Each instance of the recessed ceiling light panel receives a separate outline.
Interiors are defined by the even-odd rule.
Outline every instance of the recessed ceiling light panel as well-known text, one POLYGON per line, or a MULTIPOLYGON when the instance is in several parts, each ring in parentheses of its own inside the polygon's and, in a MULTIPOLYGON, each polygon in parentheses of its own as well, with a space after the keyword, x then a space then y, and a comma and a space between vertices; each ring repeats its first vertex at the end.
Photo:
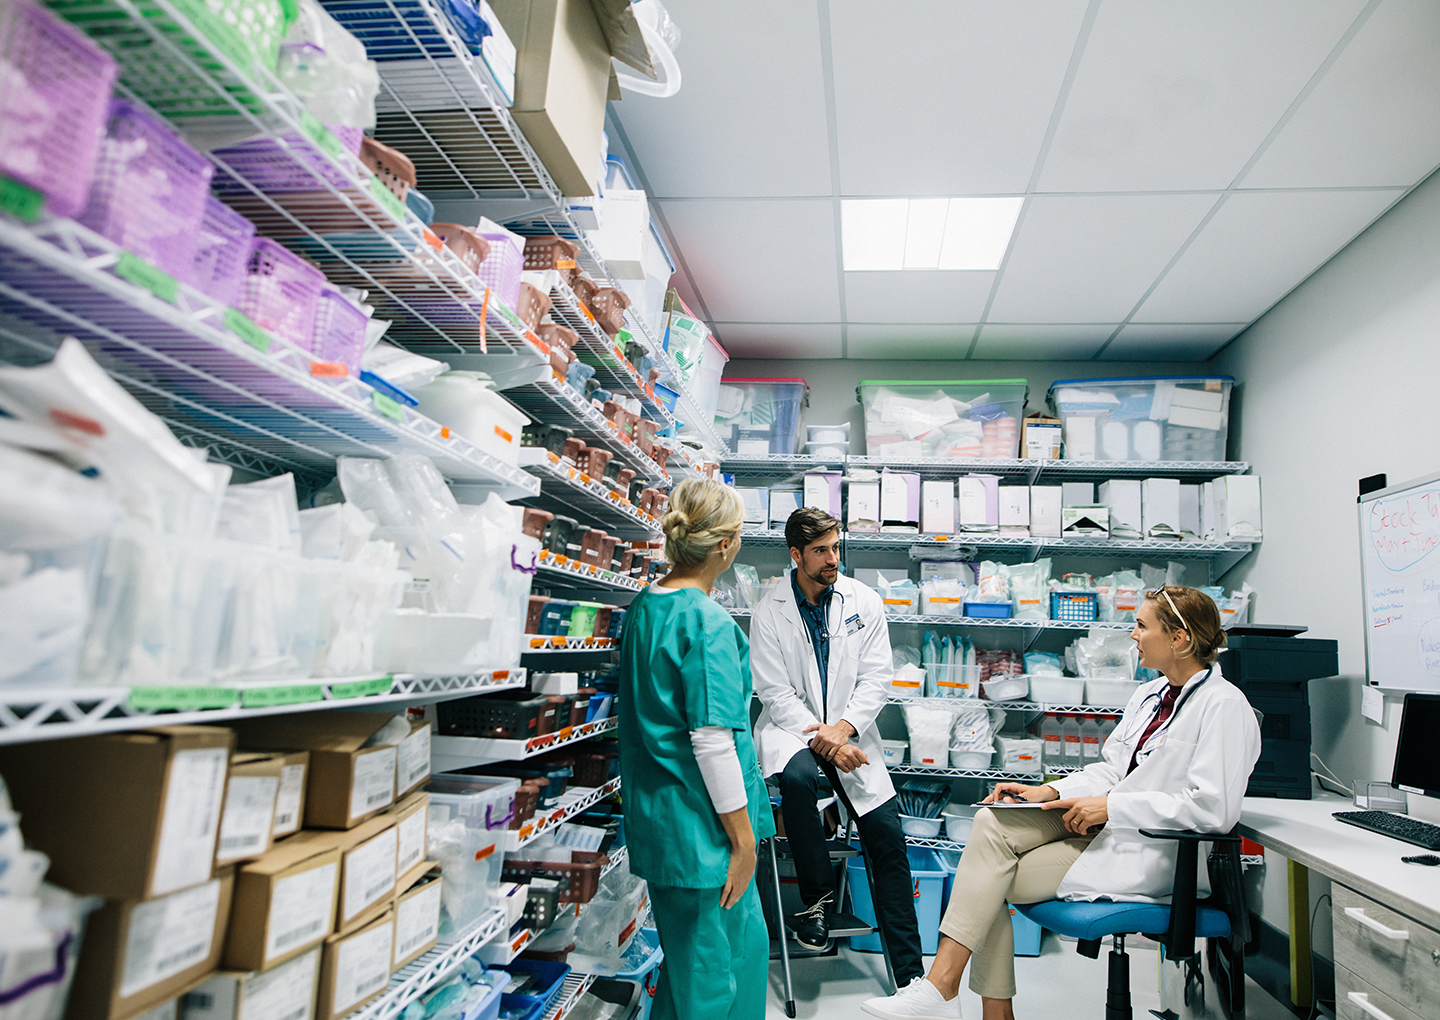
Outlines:
POLYGON ((845 271, 947 270, 952 271, 993 271, 998 269, 1007 249, 1024 198, 873 199, 842 200, 842 246, 845 271))

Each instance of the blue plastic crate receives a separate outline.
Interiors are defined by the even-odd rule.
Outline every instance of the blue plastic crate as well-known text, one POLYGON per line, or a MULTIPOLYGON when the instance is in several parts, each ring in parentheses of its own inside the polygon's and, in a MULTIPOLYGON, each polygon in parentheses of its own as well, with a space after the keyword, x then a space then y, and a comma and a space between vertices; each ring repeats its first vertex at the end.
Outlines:
POLYGON ((1093 592, 1067 592, 1051 591, 1050 596, 1050 616, 1052 621, 1069 622, 1092 622, 1098 619, 1098 595, 1093 592))
POLYGON ((519 958, 502 968, 513 974, 534 974, 535 980, 532 991, 521 993, 515 998, 524 999, 534 999, 542 1004, 542 1012, 547 1012, 555 1005, 563 991, 563 986, 572 969, 568 964, 539 960, 519 958))
POLYGON ((1016 956, 1036 956, 1040 955, 1043 930, 1041 926, 1020 913, 1013 907, 1008 907, 1012 922, 1014 942, 1014 952, 1016 956))
MULTIPOLYGON (((924 956, 934 955, 938 951, 940 923, 944 908, 944 884, 947 872, 943 864, 932 850, 907 847, 915 896, 915 908, 924 956)), ((876 918, 862 856, 848 860, 849 871, 847 883, 850 893, 852 914, 874 926, 876 918)), ((850 938, 850 945, 853 950, 864 952, 881 952, 879 934, 873 933, 866 936, 850 938)))
POLYGON ((965 602, 964 607, 964 616, 976 618, 1009 619, 1012 615, 1013 603, 1009 602, 998 603, 994 602, 965 602))

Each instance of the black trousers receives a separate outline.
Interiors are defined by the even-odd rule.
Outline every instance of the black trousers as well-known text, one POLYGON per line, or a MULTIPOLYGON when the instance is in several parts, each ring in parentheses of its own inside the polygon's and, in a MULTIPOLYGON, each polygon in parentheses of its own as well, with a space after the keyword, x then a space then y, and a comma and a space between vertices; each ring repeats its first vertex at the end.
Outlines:
MULTIPOLYGON (((884 935, 896 981, 900 986, 924 973, 918 926, 914 906, 914 890, 896 798, 857 818, 860 837, 874 872, 877 923, 884 935)), ((826 894, 835 895, 834 868, 826 848, 823 822, 816 806, 820 768, 824 768, 837 794, 841 791, 838 777, 807 748, 794 755, 779 776, 782 815, 795 867, 801 900, 808 906, 817 902, 826 894)))

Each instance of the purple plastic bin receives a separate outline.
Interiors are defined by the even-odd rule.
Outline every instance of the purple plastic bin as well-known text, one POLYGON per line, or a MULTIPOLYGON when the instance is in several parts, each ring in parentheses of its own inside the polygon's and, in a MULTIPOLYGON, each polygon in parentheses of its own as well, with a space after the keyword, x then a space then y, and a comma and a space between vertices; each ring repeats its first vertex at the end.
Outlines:
MULTIPOLYGON (((343 174, 331 168, 331 161, 308 136, 288 134, 283 137, 288 148, 275 138, 262 138, 215 150, 214 155, 248 182, 266 192, 318 191, 324 189, 326 180, 338 188, 353 186, 343 174), (299 157, 290 155, 293 150, 299 157)), ((364 137, 363 130, 336 125, 328 127, 347 151, 357 156, 364 137)), ((226 180, 224 188, 246 194, 250 191, 243 183, 226 180)))
POLYGON ((521 245, 515 245, 510 235, 476 233, 490 243, 489 255, 477 266, 476 275, 509 309, 514 310, 518 304, 521 278, 524 265, 523 239, 521 245))
POLYGON ((316 360, 345 364, 353 375, 358 376, 363 353, 368 318, 360 308, 342 294, 339 289, 327 284, 321 291, 316 310, 313 339, 310 349, 316 360))
POLYGON ((105 138, 101 144, 87 205, 79 221, 181 281, 189 283, 210 181, 215 167, 156 116, 129 100, 111 99, 105 138))
POLYGON ((0 91, 0 173, 45 194, 49 211, 59 216, 75 217, 85 206, 116 73, 116 61, 75 27, 28 0, 10 0, 0 6, 0 66, 7 66, 6 80, 0 91))
POLYGON ((266 237, 256 237, 252 242, 246 266, 246 275, 236 307, 259 325, 279 337, 308 350, 314 333, 316 306, 326 279, 321 272, 276 242, 266 237))
POLYGON ((211 196, 206 201, 192 272, 192 284, 203 293, 225 306, 235 303, 246 274, 246 264, 256 229, 250 221, 211 196))

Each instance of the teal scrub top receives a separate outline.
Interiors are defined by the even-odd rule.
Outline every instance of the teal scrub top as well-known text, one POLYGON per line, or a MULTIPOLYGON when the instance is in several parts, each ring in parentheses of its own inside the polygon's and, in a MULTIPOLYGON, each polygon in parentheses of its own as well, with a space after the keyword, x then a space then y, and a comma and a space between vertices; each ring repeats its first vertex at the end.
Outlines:
POLYGON ((706 889, 725 885, 731 845, 711 801, 693 752, 689 731, 714 725, 732 729, 746 788, 748 812, 757 841, 775 834, 773 817, 752 737, 749 711, 752 694, 748 640, 730 615, 699 589, 681 588, 669 594, 644 591, 628 606, 621 648, 618 726, 626 835, 631 871, 648 881, 667 886, 706 889))

